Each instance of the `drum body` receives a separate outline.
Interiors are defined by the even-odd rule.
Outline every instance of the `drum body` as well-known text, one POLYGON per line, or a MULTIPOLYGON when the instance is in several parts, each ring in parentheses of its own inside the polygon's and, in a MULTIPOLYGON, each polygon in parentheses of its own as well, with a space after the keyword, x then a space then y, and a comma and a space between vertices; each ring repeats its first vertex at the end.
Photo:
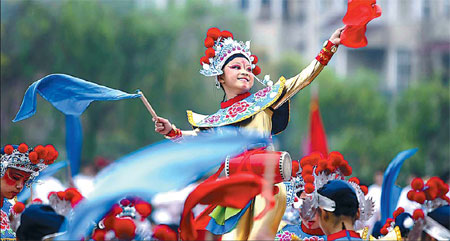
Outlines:
POLYGON ((280 151, 272 151, 257 149, 259 150, 255 150, 247 151, 235 157, 231 158, 227 158, 225 162, 225 172, 226 176, 232 175, 238 172, 250 172, 259 176, 264 177, 265 169, 268 164, 274 165, 274 169, 275 173, 274 178, 274 183, 279 183, 285 181, 289 181, 292 176, 292 161, 290 156, 288 152, 280 151))

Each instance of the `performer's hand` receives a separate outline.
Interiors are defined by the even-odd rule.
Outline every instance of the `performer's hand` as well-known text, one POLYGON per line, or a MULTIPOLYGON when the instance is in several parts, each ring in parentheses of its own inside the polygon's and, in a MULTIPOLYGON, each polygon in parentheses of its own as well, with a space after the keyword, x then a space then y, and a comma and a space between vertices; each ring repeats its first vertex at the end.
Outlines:
POLYGON ((172 129, 172 125, 169 120, 159 117, 157 117, 156 121, 154 118, 152 119, 155 123, 155 132, 157 132, 163 135, 165 135, 169 133, 172 129))
POLYGON ((340 38, 341 34, 345 27, 345 26, 342 27, 337 29, 331 36, 329 40, 334 44, 337 45, 341 44, 340 43, 340 38))

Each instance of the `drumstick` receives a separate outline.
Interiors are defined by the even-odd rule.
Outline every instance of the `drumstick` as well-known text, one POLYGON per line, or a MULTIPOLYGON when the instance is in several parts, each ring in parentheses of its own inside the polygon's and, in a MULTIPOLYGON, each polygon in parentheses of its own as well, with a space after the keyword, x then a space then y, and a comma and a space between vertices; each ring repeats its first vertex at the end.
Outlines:
POLYGON ((158 117, 156 113, 152 107, 149 102, 146 98, 142 92, 143 91, 138 90, 137 93, 141 95, 140 98, 156 122, 158 117))

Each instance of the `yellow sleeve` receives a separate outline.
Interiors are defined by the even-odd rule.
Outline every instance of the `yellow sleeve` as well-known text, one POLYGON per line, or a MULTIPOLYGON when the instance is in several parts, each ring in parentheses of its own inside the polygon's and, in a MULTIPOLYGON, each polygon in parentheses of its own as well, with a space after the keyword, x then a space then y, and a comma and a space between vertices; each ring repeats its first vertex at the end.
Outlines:
POLYGON ((276 109, 286 102, 302 89, 304 88, 312 82, 322 70, 325 66, 315 59, 297 75, 287 80, 284 87, 283 94, 279 100, 276 101, 272 107, 276 109))

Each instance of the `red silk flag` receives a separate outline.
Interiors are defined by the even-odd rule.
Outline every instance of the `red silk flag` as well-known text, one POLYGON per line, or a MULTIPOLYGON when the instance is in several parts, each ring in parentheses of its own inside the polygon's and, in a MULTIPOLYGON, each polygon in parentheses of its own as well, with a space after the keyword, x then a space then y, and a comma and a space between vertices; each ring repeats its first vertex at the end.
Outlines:
POLYGON ((325 158, 328 156, 327 140, 325 130, 322 121, 319 108, 319 104, 317 95, 313 95, 311 102, 310 113, 310 127, 309 138, 308 155, 314 152, 318 152, 322 153, 325 158))
POLYGON ((366 30, 366 26, 371 20, 380 16, 382 12, 381 7, 376 4, 376 0, 348 0, 348 8, 346 14, 343 19, 343 23, 346 25, 341 35, 341 44, 353 48, 358 48, 363 47, 367 45, 367 39, 365 35, 366 30))

